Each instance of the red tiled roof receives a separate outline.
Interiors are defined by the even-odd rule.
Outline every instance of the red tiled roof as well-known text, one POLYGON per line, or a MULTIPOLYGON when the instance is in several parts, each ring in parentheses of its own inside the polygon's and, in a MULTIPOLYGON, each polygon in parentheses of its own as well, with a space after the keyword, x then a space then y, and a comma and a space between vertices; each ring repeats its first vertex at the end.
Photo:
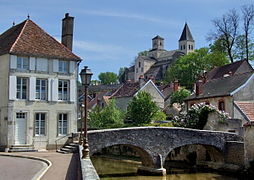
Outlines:
POLYGON ((240 109, 247 117, 250 121, 254 121, 254 102, 247 102, 241 101, 237 101, 235 102, 240 109))
POLYGON ((69 49, 49 35, 31 20, 26 20, 21 23, 17 25, 12 27, 0 35, 0 55, 6 54, 8 53, 17 55, 30 56, 49 58, 55 59, 76 60, 81 60, 81 58, 72 53, 69 49))

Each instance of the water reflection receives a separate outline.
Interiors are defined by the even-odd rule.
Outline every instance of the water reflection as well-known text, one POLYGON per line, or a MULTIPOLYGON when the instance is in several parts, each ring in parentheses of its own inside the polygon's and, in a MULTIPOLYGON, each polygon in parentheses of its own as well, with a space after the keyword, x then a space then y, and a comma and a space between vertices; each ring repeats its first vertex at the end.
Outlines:
POLYGON ((136 163, 124 162, 116 160, 108 159, 100 157, 92 157, 92 161, 96 169, 102 180, 235 180, 238 178, 229 177, 213 173, 185 173, 182 171, 180 169, 178 174, 171 174, 163 177, 159 176, 140 176, 136 174, 138 166, 140 165, 140 163, 136 163))

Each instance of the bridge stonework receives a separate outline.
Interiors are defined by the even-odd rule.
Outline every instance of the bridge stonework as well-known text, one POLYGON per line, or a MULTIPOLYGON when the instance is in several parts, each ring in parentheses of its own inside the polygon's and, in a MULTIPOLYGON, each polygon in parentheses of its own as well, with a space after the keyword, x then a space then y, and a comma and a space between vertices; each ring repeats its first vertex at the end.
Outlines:
POLYGON ((132 128, 122 128, 118 129, 98 130, 88 132, 88 137, 91 155, 106 147, 117 145, 123 145, 130 146, 136 150, 141 157, 142 163, 143 168, 158 169, 163 169, 162 165, 163 165, 166 158, 171 151, 176 148, 181 146, 197 144, 202 145, 206 145, 214 147, 222 153, 225 158, 225 163, 240 165, 240 166, 244 164, 244 160, 243 155, 244 148, 243 141, 242 137, 232 133, 220 132, 204 130, 198 130, 182 128, 168 127, 136 127, 132 128))

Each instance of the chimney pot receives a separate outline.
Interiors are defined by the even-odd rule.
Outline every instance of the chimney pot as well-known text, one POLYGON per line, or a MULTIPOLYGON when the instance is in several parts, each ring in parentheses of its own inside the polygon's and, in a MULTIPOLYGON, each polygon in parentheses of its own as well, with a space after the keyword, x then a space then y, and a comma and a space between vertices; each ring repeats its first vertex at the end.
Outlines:
POLYGON ((198 80, 196 83, 196 96, 197 96, 203 93, 203 80, 198 80))
POLYGON ((69 16, 69 13, 66 13, 64 18, 62 20, 62 41, 61 39, 62 44, 72 51, 73 39, 73 33, 74 21, 74 17, 69 16))
POLYGON ((173 84, 173 90, 174 92, 179 90, 179 85, 180 87, 179 83, 178 79, 177 81, 176 79, 173 84))

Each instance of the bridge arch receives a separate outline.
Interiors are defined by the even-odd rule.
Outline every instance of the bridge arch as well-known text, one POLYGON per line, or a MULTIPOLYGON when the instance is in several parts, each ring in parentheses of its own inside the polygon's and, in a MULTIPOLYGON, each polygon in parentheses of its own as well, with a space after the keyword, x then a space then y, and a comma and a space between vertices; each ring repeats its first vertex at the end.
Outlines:
POLYGON ((172 162, 177 162, 181 164, 181 162, 187 163, 192 166, 195 165, 204 165, 209 165, 209 163, 213 163, 212 164, 216 163, 220 164, 224 163, 225 160, 223 151, 214 146, 201 144, 190 144, 182 146, 178 146, 171 150, 166 157, 164 163, 163 161, 163 166, 167 167, 171 167, 169 166, 172 165, 172 162))
POLYGON ((153 161, 152 157, 147 151, 140 147, 134 145, 128 144, 123 144, 111 143, 113 144, 108 144, 104 146, 101 146, 101 149, 95 149, 97 150, 91 149, 90 150, 90 155, 92 155, 96 153, 104 148, 106 148, 120 145, 124 145, 124 146, 132 148, 133 150, 137 152, 137 153, 140 157, 141 159, 142 165, 148 167, 152 167, 153 165, 153 161))

